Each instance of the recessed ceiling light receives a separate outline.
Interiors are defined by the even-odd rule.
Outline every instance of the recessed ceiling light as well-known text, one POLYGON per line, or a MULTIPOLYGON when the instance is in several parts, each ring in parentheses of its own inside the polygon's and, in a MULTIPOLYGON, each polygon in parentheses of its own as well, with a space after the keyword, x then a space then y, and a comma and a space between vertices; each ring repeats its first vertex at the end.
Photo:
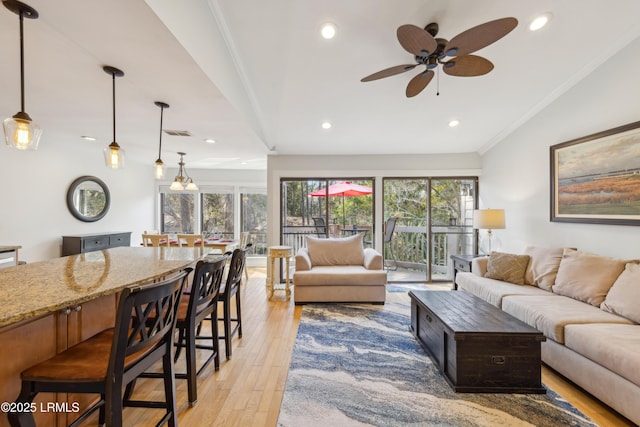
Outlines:
POLYGON ((331 122, 327 121, 323 121, 321 125, 323 129, 327 130, 331 128, 332 126, 331 122))
POLYGON ((214 139, 208 138, 204 140, 206 142, 212 144, 213 144, 217 141, 214 139))
POLYGON ((337 30, 335 25, 331 23, 326 23, 322 25, 321 30, 321 34, 323 38, 328 40, 333 38, 336 34, 336 30, 337 30))
POLYGON ((547 13, 540 15, 533 19, 530 24, 528 28, 532 31, 536 31, 539 30, 545 26, 546 25, 547 25, 551 18, 551 14, 550 13, 547 13))
POLYGON ((89 136, 81 136, 82 139, 89 141, 96 141, 96 138, 89 136))
POLYGON ((460 124, 459 120, 454 119, 450 121, 448 125, 450 126, 448 127, 455 127, 459 125, 460 124))

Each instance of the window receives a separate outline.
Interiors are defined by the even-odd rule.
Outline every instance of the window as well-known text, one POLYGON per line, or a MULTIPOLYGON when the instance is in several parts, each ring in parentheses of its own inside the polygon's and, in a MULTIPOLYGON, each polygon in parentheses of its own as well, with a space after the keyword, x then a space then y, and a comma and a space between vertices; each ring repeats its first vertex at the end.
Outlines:
POLYGON ((223 238, 234 238, 234 200, 232 190, 227 191, 223 190, 210 190, 201 194, 202 216, 202 233, 208 236, 223 238))
POLYGON ((266 255, 267 223, 267 194, 263 191, 246 189, 240 194, 241 200, 240 208, 241 210, 241 232, 249 232, 249 237, 248 242, 253 244, 251 253, 258 255, 266 255))
POLYGON ((195 197, 196 193, 188 192, 161 192, 161 233, 195 233, 197 228, 195 223, 194 208, 195 197))
POLYGON ((168 186, 159 186, 160 203, 159 228, 162 233, 174 234, 181 233, 201 233, 208 237, 239 239, 240 233, 246 231, 250 232, 248 242, 253 244, 251 255, 266 255, 267 200, 266 189, 234 186, 200 186, 200 190, 196 192, 186 191, 171 191, 168 186))

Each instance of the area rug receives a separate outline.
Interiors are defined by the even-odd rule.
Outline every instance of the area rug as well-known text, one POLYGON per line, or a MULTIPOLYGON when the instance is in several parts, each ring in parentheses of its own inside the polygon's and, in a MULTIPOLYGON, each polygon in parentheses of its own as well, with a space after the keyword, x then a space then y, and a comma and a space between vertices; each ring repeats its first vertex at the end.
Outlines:
POLYGON ((481 394, 455 393, 408 329, 410 322, 410 308, 408 304, 387 302, 384 306, 347 304, 305 305, 303 309, 280 411, 278 426, 289 427, 414 426, 549 426, 595 426, 589 419, 549 389, 546 394, 481 394))

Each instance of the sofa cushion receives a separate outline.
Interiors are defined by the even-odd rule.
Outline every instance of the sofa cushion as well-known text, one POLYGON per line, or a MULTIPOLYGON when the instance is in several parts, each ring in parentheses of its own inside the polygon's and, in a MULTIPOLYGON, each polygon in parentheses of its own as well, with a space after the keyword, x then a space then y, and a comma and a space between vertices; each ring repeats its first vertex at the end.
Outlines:
POLYGON ((343 238, 319 238, 307 236, 306 241, 310 259, 313 266, 351 265, 364 265, 363 234, 359 233, 355 235, 343 238))
POLYGON ((634 324, 627 319, 601 310, 597 308, 568 297, 550 294, 546 296, 508 296, 502 299, 502 309, 506 312, 544 333, 545 336, 563 345, 565 339, 564 332, 565 326, 571 324, 604 323, 634 324))
POLYGON ((565 329, 565 345, 576 352, 616 373, 637 385, 640 386, 640 325, 597 324, 567 325, 565 329))
POLYGON ((386 285, 387 281, 387 274, 385 270, 368 270, 361 266, 315 266, 309 271, 295 271, 293 279, 295 286, 337 285, 335 286, 354 285, 386 285))
POLYGON ((530 246, 525 249, 524 253, 530 256, 530 260, 525 275, 525 283, 531 285, 536 286, 547 291, 551 291, 554 284, 558 270, 563 254, 563 248, 530 246))
POLYGON ((519 255, 496 252, 491 252, 487 265, 487 271, 484 276, 492 279, 501 280, 512 283, 523 285, 525 272, 530 258, 528 255, 519 255))
POLYGON ((533 286, 523 286, 483 277, 481 277, 473 273, 460 272, 456 274, 456 281, 458 288, 471 293, 499 308, 502 306, 502 300, 505 296, 512 295, 549 295, 549 292, 533 286))
POLYGON ((627 263, 624 270, 616 280, 607 295, 600 307, 605 311, 623 316, 637 323, 640 323, 640 264, 634 263, 627 263))
POLYGON ((562 260, 559 267, 555 284, 552 289, 554 293, 570 297, 590 304, 597 307, 604 301, 607 294, 614 282, 624 269, 627 261, 565 248, 562 260))

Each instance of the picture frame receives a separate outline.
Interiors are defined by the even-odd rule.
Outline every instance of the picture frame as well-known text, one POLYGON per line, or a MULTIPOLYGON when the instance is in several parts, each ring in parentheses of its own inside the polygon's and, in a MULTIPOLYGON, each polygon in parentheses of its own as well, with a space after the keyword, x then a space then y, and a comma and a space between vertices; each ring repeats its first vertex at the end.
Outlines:
POLYGON ((561 222, 624 225, 640 225, 640 121, 555 145, 550 146, 550 221, 561 222))

